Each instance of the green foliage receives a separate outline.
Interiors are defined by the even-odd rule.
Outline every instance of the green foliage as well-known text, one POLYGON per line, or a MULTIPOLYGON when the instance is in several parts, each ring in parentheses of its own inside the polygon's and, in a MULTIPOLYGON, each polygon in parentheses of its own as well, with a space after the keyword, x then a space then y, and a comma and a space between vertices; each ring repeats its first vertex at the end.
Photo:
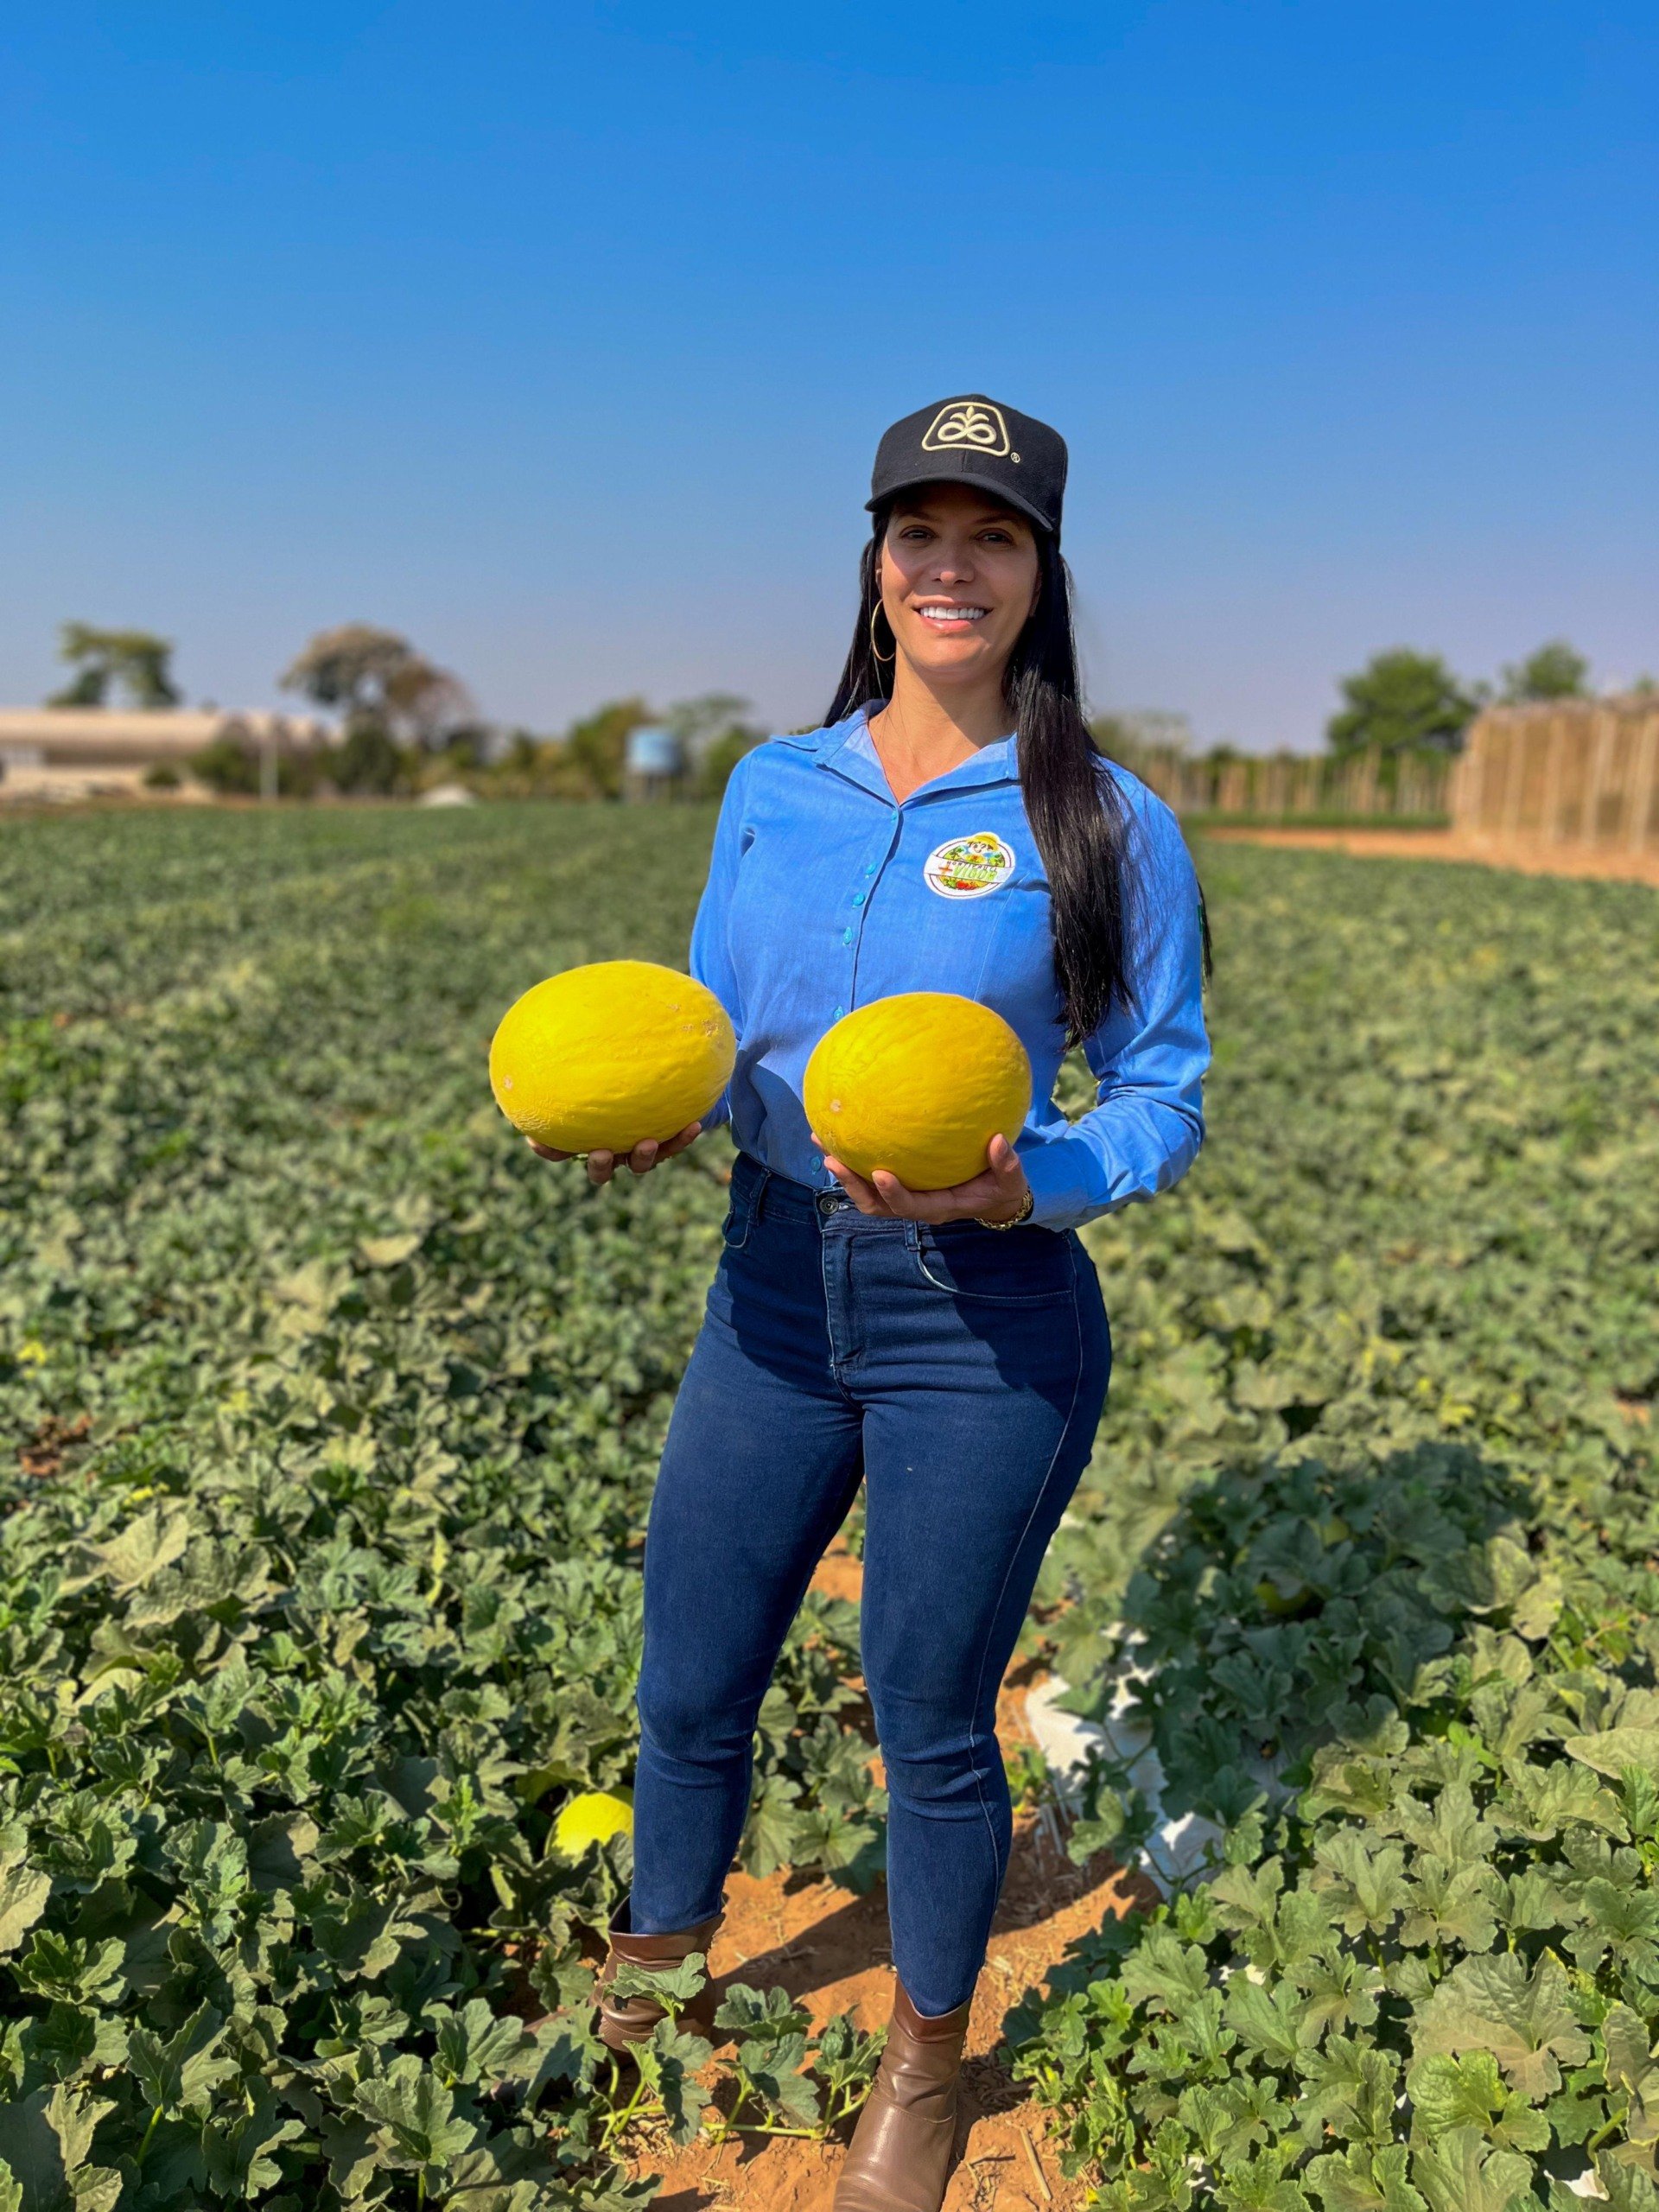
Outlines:
MULTIPOLYGON (((670 2020, 637 2072, 616 2067, 592 2031, 590 1952, 629 1867, 626 1836, 565 1862, 548 1845, 566 1796, 630 1778, 643 1522, 659 1442, 719 1243, 721 1145, 602 1194, 532 1160, 489 1103, 482 1062, 499 1008, 556 967, 627 953, 682 959, 710 814, 585 806, 291 816, 174 812, 30 823, 0 869, 0 1065, 8 1205, 0 1217, 0 1401, 22 1450, 0 1478, 0 2202, 148 2211, 196 2204, 620 2209, 617 2157, 647 2127, 824 2132, 864 2094, 876 2048, 842 2021, 813 2036, 785 1996, 728 1989, 717 2045, 670 2020)), ((1089 1705, 1128 1659, 1175 1800, 1218 1820, 1217 1880, 1087 1942, 1013 2026, 1020 2063, 1110 2206, 1565 2209, 1587 2160, 1615 2207, 1655 2212, 1659 2114, 1659 1759, 1650 1415, 1659 1365, 1651 1289, 1659 1248, 1659 912, 1644 890, 1224 848, 1204 856, 1220 950, 1211 1145, 1181 1191, 1089 1231, 1115 1319, 1118 1361, 1103 1442, 1046 1568, 1032 1631, 1089 1705)), ((761 1715, 747 1862, 871 1878, 882 1846, 849 1605, 812 1601, 761 1715)), ((1096 1765, 1072 1840, 1132 1854, 1148 1815, 1129 1777, 1096 1765)))
POLYGON ((679 2031, 679 2015, 705 1986, 704 1961, 696 1955, 667 1972, 624 1967, 615 1979, 619 1994, 651 1993, 670 2011, 640 2060, 640 2083, 628 2116, 658 2116, 680 2143, 705 2130, 721 2143, 742 2135, 784 2135, 823 2140, 861 2105, 874 2079, 885 2037, 860 2031, 849 2013, 834 2016, 816 2033, 810 2015, 778 1986, 761 1993, 744 1984, 728 1985, 713 2018, 720 2045, 715 2088, 695 2079, 716 2047, 679 2031))
POLYGON ((256 796, 260 787, 260 766, 257 750, 251 743, 227 732, 191 757, 189 766, 192 775, 208 788, 225 796, 256 796))
POLYGON ((145 710, 176 706, 182 696, 170 677, 171 642, 145 632, 107 630, 75 620, 61 626, 60 657, 77 671, 69 683, 48 703, 64 708, 95 708, 107 705, 112 688, 124 691, 129 705, 145 710))
MULTIPOLYGON (((318 638, 283 680, 321 704, 345 709, 344 731, 339 743, 282 753, 276 765, 280 796, 307 798, 322 785, 354 798, 408 795, 441 781, 458 781, 484 798, 581 799, 621 797, 626 744, 632 729, 655 718, 643 699, 626 699, 601 707, 556 739, 515 730, 498 753, 485 726, 452 719, 465 705, 465 693, 391 633, 353 627, 318 638)), ((761 739, 762 733, 740 718, 745 702, 731 694, 713 693, 671 705, 662 719, 680 736, 691 767, 675 782, 677 797, 718 801, 737 761, 761 739)), ((225 796, 253 796, 261 790, 260 757, 253 742, 232 734, 215 741, 188 764, 196 779, 225 796)))
POLYGON ((1385 756, 1422 752, 1456 752, 1480 699, 1453 674, 1441 657, 1402 646, 1376 653, 1363 670, 1340 680, 1345 704, 1327 723, 1327 739, 1332 750, 1341 757, 1372 749, 1385 756))
POLYGON ((351 796, 385 796, 409 787, 411 767, 409 749, 397 744, 384 722, 370 715, 359 715, 351 721, 340 743, 329 751, 328 774, 339 790, 351 796))
POLYGON ((468 702, 465 689, 454 676, 426 659, 402 635, 370 625, 353 622, 315 636, 280 679, 283 688, 296 690, 316 704, 341 713, 347 733, 374 728, 388 741, 432 745, 466 713, 468 702))
POLYGON ((699 796, 719 799, 739 761, 760 741, 760 734, 742 723, 734 723, 714 737, 699 760, 696 778, 699 796))
POLYGON ((1564 639, 1545 643, 1521 663, 1505 665, 1502 671, 1502 698, 1511 702, 1541 702, 1588 696, 1589 661, 1564 639))
POLYGON ((677 702, 667 709, 663 721, 678 735, 687 760, 692 764, 689 781, 696 796, 718 800, 737 762, 763 738, 764 732, 744 719, 748 702, 736 694, 713 692, 677 702))
MULTIPOLYGON (((393 790, 407 782, 408 753, 393 747, 382 732, 367 731, 371 761, 390 753, 391 772, 383 778, 372 773, 366 784, 354 780, 353 763, 364 756, 354 749, 356 732, 340 747, 321 746, 301 751, 280 751, 276 762, 277 794, 283 798, 309 798, 325 778, 341 789, 393 790)), ((252 738, 232 728, 227 730, 188 760, 192 776, 223 796, 257 796, 263 789, 261 751, 252 738)), ((175 772, 166 768, 153 770, 144 778, 147 784, 176 786, 181 779, 175 772)))
POLYGON ((633 729, 650 721, 652 712, 643 699, 636 697, 612 702, 572 725, 563 741, 563 753, 594 796, 612 798, 620 796, 626 739, 633 729))
POLYGON ((789 2136, 823 2141, 857 2110, 869 2093, 885 2037, 860 2031, 849 2014, 837 2014, 814 2033, 810 2015, 778 1987, 761 1993, 744 1984, 729 1985, 713 2014, 715 2042, 684 2031, 681 2018, 707 1985, 706 1961, 699 1953, 669 1969, 620 1965, 612 1985, 617 1995, 649 1995, 664 2007, 667 2016, 633 2054, 633 2087, 626 2097, 613 2093, 598 2123, 600 2149, 605 2152, 640 2124, 659 2126, 679 2145, 704 2133, 718 2144, 745 2136, 789 2136))
MULTIPOLYGON (((599 1194, 531 1158, 488 1099, 484 1053, 500 1007, 555 967, 628 952, 683 959, 709 815, 568 808, 453 815, 165 815, 32 823, 0 873, 0 1025, 8 1205, 0 1230, 0 1401, 25 1456, 6 1461, 0 1529, 0 2158, 92 2202, 111 2171, 139 2210, 245 2196, 297 2207, 610 2203, 621 2089, 592 2031, 590 1947, 627 1878, 626 1836, 568 1863, 549 1847, 565 1797, 631 1777, 642 1526, 661 1437, 718 1246, 726 1151, 712 1141, 662 1175, 599 1194)), ((781 1665, 758 1760, 777 1847, 804 1865, 878 1848, 881 1811, 859 1723, 853 1609, 814 1604, 781 1665)))
POLYGON ((1046 1569, 1046 1633, 1084 1711, 1103 1713, 1133 1668, 1132 1707, 1164 1766, 1166 1810, 1208 1815, 1224 1833, 1208 1883, 1087 1942, 1010 2025, 1020 2062, 1109 2207, 1565 2208, 1586 2170, 1614 2202, 1650 2202, 1659 2126, 1659 1651, 1652 1421, 1659 1367, 1652 1285, 1659 1249, 1657 907, 1643 891, 1227 852, 1205 868, 1221 948, 1211 1148, 1177 1199, 1093 1229, 1121 1359, 1101 1451, 1046 1569))

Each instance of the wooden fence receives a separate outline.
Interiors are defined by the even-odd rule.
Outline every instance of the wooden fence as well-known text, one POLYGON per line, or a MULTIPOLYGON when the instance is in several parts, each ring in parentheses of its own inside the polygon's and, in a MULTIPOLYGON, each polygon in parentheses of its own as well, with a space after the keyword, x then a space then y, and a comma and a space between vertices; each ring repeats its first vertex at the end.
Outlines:
POLYGON ((1424 819, 1444 816, 1447 809, 1451 761, 1431 757, 1403 760, 1386 767, 1374 753, 1338 761, 1325 756, 1277 755, 1225 761, 1205 761, 1153 752, 1129 763, 1144 781, 1179 813, 1278 821, 1338 817, 1424 819))
POLYGON ((1453 775, 1450 801, 1458 830, 1507 841, 1583 843, 1633 852, 1659 849, 1659 696, 1636 694, 1619 697, 1489 708, 1474 722, 1453 775))

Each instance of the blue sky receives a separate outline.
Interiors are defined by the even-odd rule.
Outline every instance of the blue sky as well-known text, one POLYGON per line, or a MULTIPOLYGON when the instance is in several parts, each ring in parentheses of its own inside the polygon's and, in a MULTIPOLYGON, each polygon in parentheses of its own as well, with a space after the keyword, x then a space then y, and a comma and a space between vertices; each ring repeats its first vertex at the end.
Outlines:
POLYGON ((0 44, 0 703, 41 696, 65 616, 162 629, 191 696, 257 704, 313 629, 351 618, 391 624, 464 677, 487 715, 552 728, 607 696, 736 690, 780 728, 816 716, 846 645, 870 453, 887 422, 933 398, 979 388, 1056 423, 1073 449, 1067 534, 1095 701, 1186 710, 1205 740, 1316 745, 1338 671, 1399 640, 1440 649, 1472 676, 1565 632, 1609 682, 1659 664, 1659 10, 1643 4, 1310 0, 800 9, 571 0, 95 6, 58 1, 10 14, 0 44))

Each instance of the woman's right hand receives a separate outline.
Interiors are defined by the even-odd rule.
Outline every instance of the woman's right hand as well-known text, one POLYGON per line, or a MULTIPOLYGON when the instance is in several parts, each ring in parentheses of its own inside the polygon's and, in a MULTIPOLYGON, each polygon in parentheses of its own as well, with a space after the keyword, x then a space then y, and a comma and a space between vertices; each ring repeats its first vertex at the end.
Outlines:
MULTIPOLYGON (((694 1122, 668 1141, 644 1140, 629 1152, 620 1155, 607 1150, 594 1150, 584 1156, 588 1179, 598 1187, 612 1179, 620 1164, 626 1164, 635 1176, 642 1176, 688 1147, 701 1133, 702 1122, 694 1122)), ((580 1156, 543 1145, 530 1138, 525 1139, 531 1150, 544 1160, 559 1163, 580 1156)))

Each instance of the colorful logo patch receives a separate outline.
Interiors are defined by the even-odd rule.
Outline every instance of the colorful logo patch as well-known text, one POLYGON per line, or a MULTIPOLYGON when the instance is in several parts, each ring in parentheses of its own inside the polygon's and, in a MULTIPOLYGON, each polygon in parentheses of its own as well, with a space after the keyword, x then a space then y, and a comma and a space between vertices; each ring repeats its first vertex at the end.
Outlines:
POLYGON ((996 890, 1012 874, 1016 857, 1007 844, 993 833, 977 833, 941 844, 927 857, 923 875, 929 888, 941 897, 956 899, 980 897, 996 890))

